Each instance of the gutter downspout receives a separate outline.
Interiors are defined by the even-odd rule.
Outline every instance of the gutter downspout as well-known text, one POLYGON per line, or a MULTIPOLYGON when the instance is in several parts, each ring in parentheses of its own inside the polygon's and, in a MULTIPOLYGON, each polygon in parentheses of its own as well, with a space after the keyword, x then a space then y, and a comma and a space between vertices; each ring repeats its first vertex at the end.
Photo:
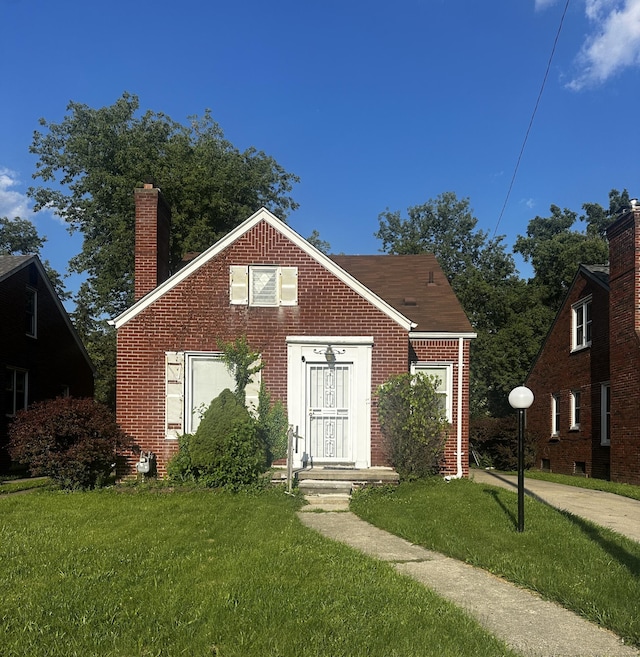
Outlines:
POLYGON ((458 371, 457 384, 457 429, 456 433, 457 447, 456 453, 457 461, 457 471, 455 475, 449 475, 445 477, 446 482, 455 479, 459 479, 463 477, 463 473, 462 458, 463 454, 462 449, 462 422, 463 414, 462 410, 463 394, 463 364, 464 348, 463 337, 458 337, 458 371))

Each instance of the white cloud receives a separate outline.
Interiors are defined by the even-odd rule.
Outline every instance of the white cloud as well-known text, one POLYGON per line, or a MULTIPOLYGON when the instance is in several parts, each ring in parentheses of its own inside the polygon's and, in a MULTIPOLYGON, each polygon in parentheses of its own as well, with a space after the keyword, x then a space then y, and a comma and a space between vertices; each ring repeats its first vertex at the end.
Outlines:
POLYGON ((16 173, 6 168, 0 167, 0 216, 12 219, 16 217, 20 217, 24 219, 30 218, 32 215, 26 195, 13 189, 20 182, 16 173))
POLYGON ((521 199, 520 204, 525 205, 528 209, 532 209, 535 207, 536 203, 534 199, 532 198, 525 198, 521 199))
POLYGON ((640 0, 586 0, 585 14, 593 24, 593 32, 588 36, 576 60, 580 72, 567 86, 575 91, 602 83, 628 67, 640 67, 640 0))
POLYGON ((557 0, 535 0, 535 7, 536 11, 543 10, 557 2, 557 0))

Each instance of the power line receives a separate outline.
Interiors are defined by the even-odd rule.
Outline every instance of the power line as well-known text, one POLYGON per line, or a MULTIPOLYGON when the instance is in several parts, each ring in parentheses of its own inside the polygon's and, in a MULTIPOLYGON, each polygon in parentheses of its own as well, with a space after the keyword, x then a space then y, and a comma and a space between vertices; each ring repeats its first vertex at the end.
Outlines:
POLYGON ((516 164, 508 189, 507 194, 494 230, 493 237, 495 237, 507 205, 525 148, 540 102, 546 83, 556 48, 560 35, 565 17, 571 0, 567 0, 562 14, 557 32, 542 83, 535 105, 516 164))

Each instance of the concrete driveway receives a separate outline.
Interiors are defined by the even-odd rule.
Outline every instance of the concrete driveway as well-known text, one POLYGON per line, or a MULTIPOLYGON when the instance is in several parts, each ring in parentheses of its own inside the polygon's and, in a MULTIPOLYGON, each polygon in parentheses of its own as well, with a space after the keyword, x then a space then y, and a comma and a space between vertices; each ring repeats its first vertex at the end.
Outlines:
MULTIPOLYGON (((619 533, 635 541, 640 542, 640 502, 613 494, 527 478, 525 472, 525 494, 556 508, 564 510, 619 533)), ((498 473, 490 470, 471 469, 469 478, 478 483, 488 484, 517 491, 517 476, 498 473)))

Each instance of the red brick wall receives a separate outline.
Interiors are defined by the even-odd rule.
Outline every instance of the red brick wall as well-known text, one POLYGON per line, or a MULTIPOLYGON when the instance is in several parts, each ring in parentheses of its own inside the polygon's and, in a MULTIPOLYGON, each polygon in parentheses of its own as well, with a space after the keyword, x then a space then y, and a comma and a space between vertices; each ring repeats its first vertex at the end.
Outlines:
MULTIPOLYGON (((154 451, 158 457, 159 472, 163 474, 166 461, 177 448, 176 442, 164 438, 164 355, 166 351, 217 351, 217 339, 228 341, 244 334, 253 350, 260 352, 265 366, 262 372, 263 379, 273 398, 287 401, 287 335, 374 336, 371 393, 390 376, 407 370, 408 354, 408 338, 405 330, 353 291, 268 224, 262 221, 222 252, 118 329, 117 402, 118 421, 142 449, 154 451), (267 308, 229 305, 229 266, 267 264, 298 267, 298 306, 267 308)), ((372 406, 371 462, 373 466, 386 464, 382 449, 375 402, 372 406)))
POLYGON ((600 424, 600 406, 601 384, 609 380, 609 311, 607 290, 599 283, 582 274, 577 278, 556 319, 528 378, 526 384, 534 394, 534 401, 527 413, 527 431, 536 438, 536 467, 541 467, 543 459, 548 461, 553 472, 564 474, 574 474, 576 462, 585 464, 586 476, 607 479, 610 459, 609 447, 601 445, 600 424), (590 347, 571 352, 572 340, 572 304, 592 294, 592 343, 590 347), (581 391, 581 413, 579 430, 571 430, 570 425, 570 397, 573 390, 581 391), (552 406, 551 397, 558 393, 560 401, 560 430, 558 436, 552 436, 552 406))
MULTIPOLYGON (((458 430, 458 416, 459 412, 458 397, 458 386, 460 370, 459 363, 459 343, 457 339, 431 339, 427 340, 411 340, 412 352, 411 357, 418 361, 453 365, 452 372, 452 422, 445 448, 445 457, 443 467, 444 476, 457 474, 458 430)), ((463 476, 468 476, 469 462, 469 382, 470 340, 464 338, 462 356, 462 425, 461 438, 462 468, 463 476)))
POLYGON ((640 405, 638 401, 640 386, 640 344, 638 339, 640 326, 640 211, 627 213, 606 232, 610 242, 610 306, 611 360, 611 480, 640 485, 640 405))

